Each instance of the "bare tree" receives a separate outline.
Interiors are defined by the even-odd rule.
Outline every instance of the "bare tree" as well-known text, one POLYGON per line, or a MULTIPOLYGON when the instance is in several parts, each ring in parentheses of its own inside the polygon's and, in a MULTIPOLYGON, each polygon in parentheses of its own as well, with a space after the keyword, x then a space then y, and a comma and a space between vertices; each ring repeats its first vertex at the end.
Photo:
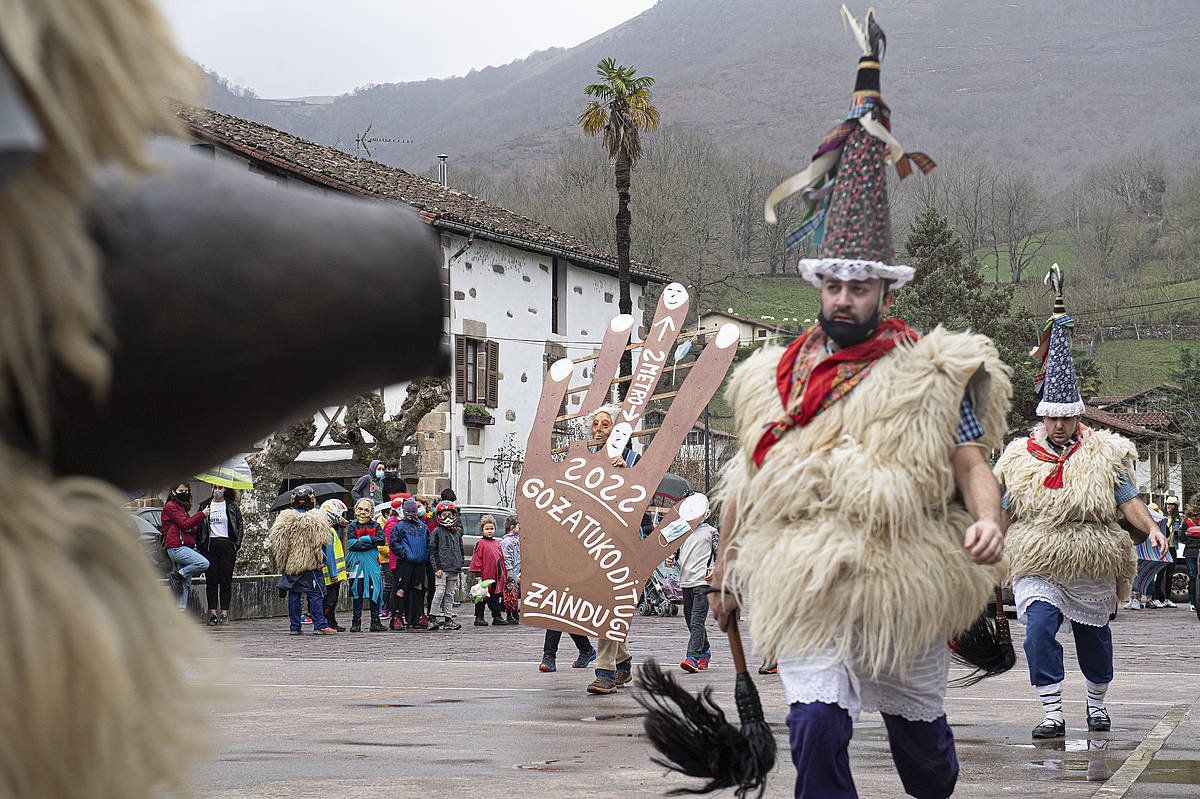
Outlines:
POLYGON ((1048 241, 1045 197, 1028 173, 1002 172, 996 180, 991 202, 990 249, 997 263, 1006 262, 1013 284, 1021 283, 1024 272, 1031 266, 1048 241))
POLYGON ((402 455, 405 444, 412 438, 421 420, 429 413, 449 398, 449 382, 447 378, 425 377, 408 383, 405 399, 396 415, 388 417, 382 396, 375 391, 357 397, 348 404, 342 421, 330 425, 330 437, 337 442, 351 447, 355 460, 364 463, 377 459, 384 460, 397 459, 402 455))
POLYGON ((312 442, 317 433, 314 418, 311 414, 273 433, 261 447, 247 456, 247 462, 250 467, 254 488, 244 496, 241 505, 245 521, 245 533, 239 557, 243 568, 251 572, 266 572, 273 566, 266 536, 269 525, 270 509, 277 496, 286 469, 312 442))

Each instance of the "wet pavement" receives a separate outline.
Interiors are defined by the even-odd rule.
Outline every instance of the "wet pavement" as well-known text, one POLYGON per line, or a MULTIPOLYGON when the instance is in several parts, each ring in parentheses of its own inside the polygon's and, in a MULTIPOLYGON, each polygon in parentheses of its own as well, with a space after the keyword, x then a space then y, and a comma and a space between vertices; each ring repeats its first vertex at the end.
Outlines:
MULTIPOLYGON (((641 730, 640 710, 627 689, 612 696, 589 696, 583 689, 593 674, 569 668, 575 649, 564 635, 557 673, 538 673, 544 632, 526 627, 474 628, 468 619, 462 631, 442 633, 370 633, 291 637, 284 619, 246 621, 207 630, 220 656, 196 665, 220 687, 211 712, 210 759, 199 768, 192 785, 202 795, 222 797, 377 797, 383 794, 431 796, 592 797, 658 796, 689 783, 653 764, 641 730)), ((1060 633, 1068 661, 1063 703, 1069 728, 1065 740, 1034 743, 1028 733, 1042 715, 1027 676, 1016 623, 1018 663, 1010 673, 967 689, 950 689, 947 706, 962 769, 955 797, 1088 797, 1153 799, 1200 796, 1200 620, 1182 608, 1122 613, 1113 624, 1117 675, 1107 698, 1114 730, 1101 734, 1086 731, 1083 680, 1076 667, 1069 630, 1060 633)), ((865 713, 856 726, 850 760, 862 797, 902 797, 879 716, 865 713)), ((630 644, 637 661, 649 656, 677 665, 686 644, 682 618, 636 618, 630 644)), ((777 677, 758 679, 765 709, 779 740, 781 761, 765 796, 791 797, 794 774, 786 746, 786 704, 777 677)), ((734 718, 732 669, 723 637, 713 626, 714 666, 706 673, 680 676, 690 686, 714 685, 718 700, 734 718)))

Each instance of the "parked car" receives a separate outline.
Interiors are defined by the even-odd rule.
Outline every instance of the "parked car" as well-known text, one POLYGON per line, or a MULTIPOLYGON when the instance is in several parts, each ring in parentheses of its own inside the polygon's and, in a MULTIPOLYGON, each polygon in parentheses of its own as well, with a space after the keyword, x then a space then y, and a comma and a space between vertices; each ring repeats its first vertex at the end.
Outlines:
POLYGON ((150 523, 156 529, 161 532, 161 525, 162 507, 138 507, 129 510, 131 514, 150 523))
MULTIPOLYGON (((141 547, 158 574, 165 576, 171 572, 171 563, 162 546, 162 532, 150 519, 150 515, 131 511, 130 515, 141 547)), ((142 508, 141 511, 156 511, 161 516, 161 508, 142 508)))
POLYGON ((503 536, 505 523, 509 517, 515 514, 515 509, 497 506, 483 505, 460 505, 460 522, 464 531, 463 540, 463 546, 464 556, 468 565, 472 557, 475 545, 481 537, 479 521, 485 515, 491 515, 496 521, 496 538, 503 536))

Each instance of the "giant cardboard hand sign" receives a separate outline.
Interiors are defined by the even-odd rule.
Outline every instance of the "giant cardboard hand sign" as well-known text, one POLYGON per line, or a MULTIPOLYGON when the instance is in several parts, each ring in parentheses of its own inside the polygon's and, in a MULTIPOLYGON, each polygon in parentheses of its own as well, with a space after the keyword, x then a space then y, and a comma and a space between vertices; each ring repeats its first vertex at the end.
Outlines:
MULTIPOLYGON (((648 408, 688 311, 688 294, 684 287, 674 282, 665 288, 630 380, 631 384, 606 442, 572 441, 562 459, 555 460, 550 437, 576 365, 570 358, 557 361, 549 368, 526 450, 522 475, 517 489, 516 506, 521 523, 522 571, 521 621, 532 626, 625 641, 646 577, 703 518, 709 504, 706 496, 696 493, 677 504, 645 540, 641 535, 641 522, 655 491, 701 411, 721 383, 736 352, 739 335, 734 324, 721 328, 694 364, 642 458, 630 467, 615 466, 648 408)), ((636 321, 624 314, 611 320, 580 413, 591 413, 603 405, 636 321)))

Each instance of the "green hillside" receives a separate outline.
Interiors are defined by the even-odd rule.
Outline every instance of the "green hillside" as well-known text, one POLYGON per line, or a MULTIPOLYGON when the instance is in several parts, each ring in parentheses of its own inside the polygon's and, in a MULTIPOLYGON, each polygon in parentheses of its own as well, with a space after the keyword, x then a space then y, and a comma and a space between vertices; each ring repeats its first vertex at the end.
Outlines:
POLYGON ((1200 341, 1172 341, 1152 339, 1136 340, 1112 340, 1098 343, 1094 357, 1101 375, 1101 391, 1106 395, 1132 394, 1168 381, 1170 371, 1178 366, 1180 352, 1188 347, 1200 354, 1200 341))

